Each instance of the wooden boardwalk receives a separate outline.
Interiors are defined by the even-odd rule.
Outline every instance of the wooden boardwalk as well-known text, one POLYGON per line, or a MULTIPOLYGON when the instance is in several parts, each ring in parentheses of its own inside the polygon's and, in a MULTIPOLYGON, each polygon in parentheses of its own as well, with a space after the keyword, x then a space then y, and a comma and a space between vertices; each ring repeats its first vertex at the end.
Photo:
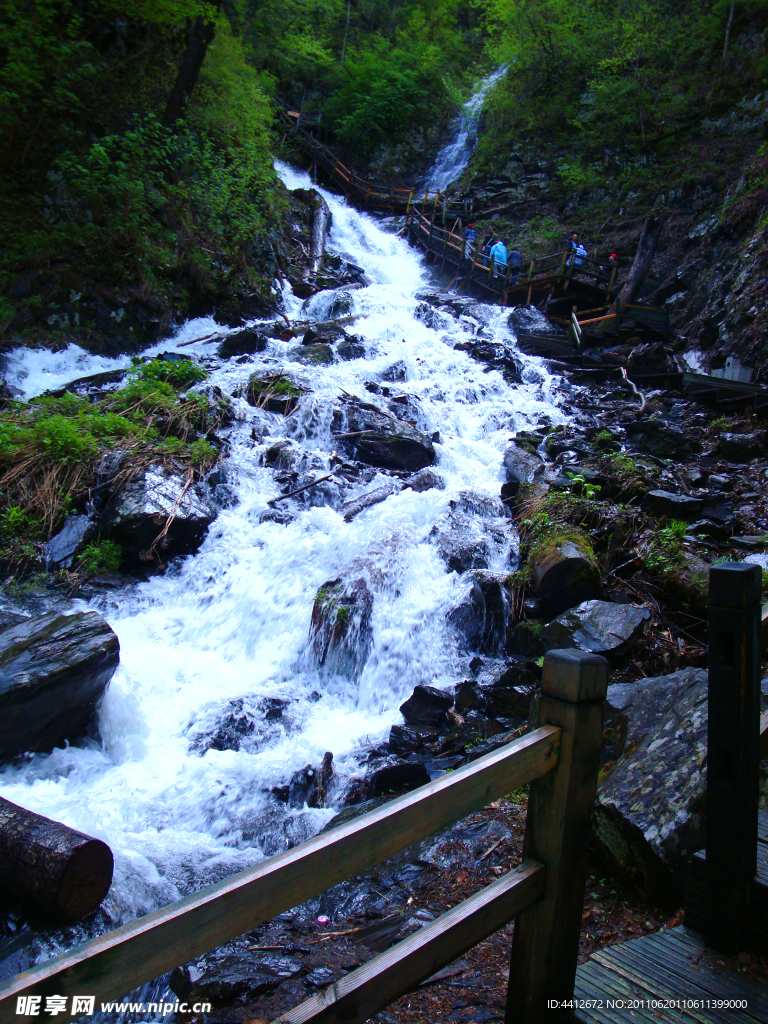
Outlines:
POLYGON ((573 1015, 582 1024, 627 1024, 629 1020, 655 1023, 725 1024, 742 1020, 747 1024, 768 1024, 768 980, 749 976, 739 970, 733 962, 708 949, 699 933, 687 927, 677 927, 600 950, 577 970, 574 998, 583 1004, 573 1015), (587 1001, 597 1004, 590 1008, 587 1001))
MULTIPOLYGON (((757 873, 754 881, 751 899, 751 946, 755 951, 768 956, 768 813, 760 812, 758 820, 757 873)), ((704 926, 704 908, 706 877, 706 851, 699 851, 692 859, 689 875, 685 910, 686 924, 701 931, 704 926)))

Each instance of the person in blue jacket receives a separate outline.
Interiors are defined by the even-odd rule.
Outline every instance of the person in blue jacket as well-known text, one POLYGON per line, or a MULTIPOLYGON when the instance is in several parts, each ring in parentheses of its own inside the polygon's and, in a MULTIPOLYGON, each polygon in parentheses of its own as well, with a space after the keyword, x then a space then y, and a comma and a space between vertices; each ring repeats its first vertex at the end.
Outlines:
POLYGON ((463 236, 465 240, 464 255, 464 259, 470 259, 472 254, 472 250, 475 245, 477 238, 477 233, 472 224, 473 223, 469 223, 463 232, 463 236))
POLYGON ((503 241, 500 237, 490 251, 490 255, 494 260, 494 277, 502 275, 506 273, 507 251, 503 241))

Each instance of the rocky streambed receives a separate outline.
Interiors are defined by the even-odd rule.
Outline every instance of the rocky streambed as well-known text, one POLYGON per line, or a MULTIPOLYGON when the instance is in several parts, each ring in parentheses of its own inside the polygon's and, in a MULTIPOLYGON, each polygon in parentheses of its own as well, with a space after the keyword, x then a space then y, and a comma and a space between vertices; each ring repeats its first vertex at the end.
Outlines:
MULTIPOLYGON (((72 518, 50 545, 52 564, 74 563, 94 535, 120 543, 130 573, 15 588, 0 638, 0 663, 9 680, 34 660, 29 687, 73 706, 54 720, 59 732, 3 733, 2 795, 107 841, 115 852, 115 882, 96 918, 64 931, 12 908, 2 921, 0 972, 7 974, 255 862, 483 754, 525 731, 535 714, 543 653, 572 645, 604 654, 612 666, 595 833, 595 853, 609 870, 669 906, 680 900, 688 855, 703 844, 706 564, 719 556, 762 558, 768 519, 764 498, 766 440, 761 425, 739 415, 717 423, 705 409, 663 391, 639 398, 619 383, 593 382, 521 353, 514 338, 528 316, 434 290, 415 255, 390 231, 326 195, 333 221, 328 245, 342 264, 361 268, 354 284, 299 299, 286 288, 284 318, 251 323, 247 332, 196 323, 166 345, 171 360, 183 354, 207 373, 193 388, 226 414, 211 428, 218 464, 190 476, 161 459, 72 518), (141 558, 166 528, 160 560, 141 558), (75 676, 90 683, 76 692, 68 681, 75 676)), ((240 942, 156 982, 156 990, 216 993, 216 1005, 250 1007, 263 996, 265 1019, 288 997, 324 984, 430 918, 430 903, 416 892, 444 875, 459 892, 487 870, 505 871, 516 849, 525 795, 438 837, 363 881, 353 881, 240 942), (317 917, 351 936, 348 960, 323 957, 317 917)), ((289 187, 309 182, 284 167, 289 187)), ((97 394, 121 381, 91 382, 97 394)), ((14 692, 1 693, 13 715, 14 692)))

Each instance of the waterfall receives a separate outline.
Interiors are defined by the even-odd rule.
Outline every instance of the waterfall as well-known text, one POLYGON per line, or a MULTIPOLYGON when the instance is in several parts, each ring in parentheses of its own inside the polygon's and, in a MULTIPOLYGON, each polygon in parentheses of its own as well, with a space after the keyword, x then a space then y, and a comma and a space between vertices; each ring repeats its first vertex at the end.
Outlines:
POLYGON ((439 152, 425 182, 431 188, 443 190, 459 178, 471 158, 477 139, 477 131, 484 102, 489 91, 503 78, 507 71, 507 66, 502 66, 481 81, 468 101, 464 104, 455 121, 452 132, 452 139, 439 152))
MULTIPOLYGON (((292 808, 276 800, 272 791, 307 764, 318 765, 327 749, 333 751, 339 799, 346 781, 362 773, 362 757, 401 718, 398 707, 418 682, 448 688, 466 677, 468 660, 445 621, 467 586, 442 560, 429 534, 460 492, 470 489, 497 497, 502 479, 502 453, 511 435, 526 426, 564 421, 557 405, 557 383, 540 360, 522 355, 525 383, 513 386, 454 346, 476 335, 515 347, 506 309, 478 304, 461 320, 421 301, 430 279, 420 256, 387 224, 353 209, 337 196, 320 189, 333 213, 327 247, 365 268, 368 284, 342 292, 365 350, 364 357, 315 367, 301 362, 302 344, 272 339, 265 351, 241 361, 219 361, 205 339, 181 348, 209 367, 211 381, 234 398, 236 420, 228 429, 229 452, 221 468, 232 500, 220 512, 200 550, 164 573, 106 595, 96 604, 120 637, 121 661, 99 710, 100 741, 90 740, 0 767, 1 795, 108 842, 116 855, 113 887, 95 924, 38 933, 32 958, 43 959, 83 938, 134 918, 312 836, 335 814, 334 809, 292 808), (445 490, 402 490, 348 522, 334 506, 293 502, 294 518, 285 524, 263 518, 280 487, 262 455, 279 441, 290 440, 312 465, 327 471, 335 445, 330 414, 344 393, 382 403, 365 385, 392 379, 397 366, 395 390, 417 409, 421 430, 439 432, 437 471, 446 482, 445 490), (316 590, 353 565, 373 594, 371 651, 358 679, 324 674, 305 656, 316 590), (296 375, 312 391, 288 418, 250 407, 239 395, 252 372, 273 372, 279 368, 296 375), (198 743, 234 708, 257 710, 265 700, 281 700, 282 717, 272 722, 260 716, 238 750, 205 748, 198 743)), ((73 346, 60 353, 17 349, 7 360, 6 378, 30 395, 68 379, 130 362, 91 356, 73 346)), ((320 293, 303 302, 287 293, 289 316, 322 321, 340 296, 337 291, 320 293)), ((148 352, 170 350, 218 329, 214 319, 193 321, 148 352)), ((308 176, 280 163, 277 170, 288 187, 312 187, 308 176)), ((346 486, 345 501, 385 482, 379 476, 346 486)), ((18 969, 18 961, 0 954, 0 973, 18 969)), ((509 546, 497 554, 498 570, 510 565, 509 546)))

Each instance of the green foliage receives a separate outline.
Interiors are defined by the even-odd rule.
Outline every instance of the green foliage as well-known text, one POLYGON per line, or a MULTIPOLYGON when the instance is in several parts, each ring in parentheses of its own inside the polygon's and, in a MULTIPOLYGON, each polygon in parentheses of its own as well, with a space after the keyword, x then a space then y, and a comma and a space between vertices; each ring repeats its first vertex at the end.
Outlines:
POLYGON ((573 490, 579 492, 588 501, 593 500, 600 493, 601 486, 587 482, 583 473, 575 474, 568 471, 567 475, 573 482, 573 490))
POLYGON ((674 519, 669 525, 658 530, 651 541, 644 557, 644 564, 647 569, 663 577, 674 574, 682 560, 682 545, 686 530, 686 523, 674 519))
POLYGON ((77 565, 79 570, 89 575, 95 575, 107 572, 119 572, 122 562, 122 547, 114 541, 107 539, 90 543, 77 558, 77 565))
POLYGON ((519 146, 521 139, 535 141, 539 149, 548 149, 557 163, 556 181, 568 195, 607 186, 619 189, 661 179, 658 164, 663 162, 678 179, 687 172, 678 155, 680 133, 699 125, 703 116, 714 120, 729 112, 738 101, 761 92, 768 69, 768 54, 751 42, 761 0, 736 0, 728 54, 723 62, 723 47, 731 0, 713 0, 689 5, 676 0, 627 0, 621 4, 589 0, 488 0, 483 6, 490 59, 510 65, 509 73, 488 98, 485 132, 475 159, 482 170, 507 160, 510 147, 519 146))
MULTIPOLYGON (((124 388, 93 403, 69 392, 60 397, 43 396, 27 404, 10 403, 0 414, 0 538, 18 540, 22 546, 31 539, 49 536, 95 482, 95 468, 102 455, 119 448, 131 453, 125 466, 134 472, 153 461, 173 460, 203 472, 217 461, 219 451, 200 435, 217 426, 224 410, 201 394, 186 393, 189 386, 205 378, 205 371, 192 361, 170 362, 155 360, 135 365, 124 388)), ((5 558, 18 561, 20 548, 17 543, 9 555, 5 548, 5 558)))

